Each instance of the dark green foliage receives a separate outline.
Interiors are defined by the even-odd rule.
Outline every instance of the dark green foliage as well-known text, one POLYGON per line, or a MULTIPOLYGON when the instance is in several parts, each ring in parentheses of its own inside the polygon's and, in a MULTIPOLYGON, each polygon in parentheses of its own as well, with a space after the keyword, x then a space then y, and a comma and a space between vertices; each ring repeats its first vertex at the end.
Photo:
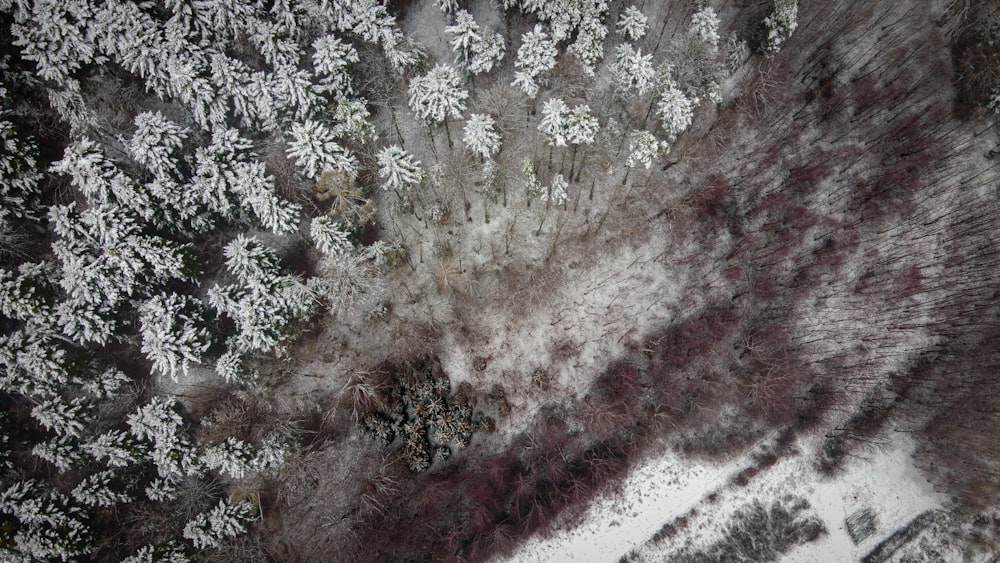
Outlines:
POLYGON ((402 445, 402 454, 410 470, 417 473, 427 470, 435 459, 444 461, 449 458, 454 450, 468 445, 474 431, 492 428, 492 421, 477 413, 463 399, 451 394, 450 382, 435 360, 424 360, 404 366, 397 374, 397 379, 382 404, 386 405, 383 411, 370 412, 361 419, 362 430, 383 447, 390 447, 398 438, 402 445))

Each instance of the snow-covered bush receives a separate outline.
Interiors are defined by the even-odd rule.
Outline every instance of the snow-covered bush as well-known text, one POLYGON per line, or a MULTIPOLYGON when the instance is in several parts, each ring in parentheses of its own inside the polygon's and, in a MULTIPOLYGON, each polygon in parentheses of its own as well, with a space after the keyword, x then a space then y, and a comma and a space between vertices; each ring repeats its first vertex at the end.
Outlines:
POLYGON ((317 248, 326 255, 339 256, 353 251, 353 245, 349 239, 350 231, 343 222, 328 216, 320 216, 313 219, 310 230, 310 234, 317 248))

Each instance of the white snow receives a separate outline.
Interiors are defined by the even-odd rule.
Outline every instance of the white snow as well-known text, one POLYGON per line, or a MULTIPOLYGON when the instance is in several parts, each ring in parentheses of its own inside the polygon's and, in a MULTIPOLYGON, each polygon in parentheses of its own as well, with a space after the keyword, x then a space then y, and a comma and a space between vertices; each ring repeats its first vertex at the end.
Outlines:
POLYGON ((751 454, 764 449, 771 438, 767 437, 745 453, 720 464, 681 458, 669 451, 638 465, 622 482, 619 489, 594 501, 577 526, 557 531, 547 538, 534 537, 523 543, 507 562, 562 562, 589 563, 612 562, 629 555, 640 561, 671 561, 682 547, 706 547, 721 539, 721 533, 734 513, 756 500, 767 504, 786 495, 804 498, 811 504, 805 515, 814 514, 822 520, 828 532, 815 541, 792 549, 782 560, 790 562, 836 562, 858 560, 880 542, 926 511, 942 507, 945 497, 933 491, 928 481, 912 464, 913 440, 906 434, 893 432, 884 448, 861 457, 852 458, 840 474, 828 479, 817 473, 812 463, 819 440, 804 439, 798 446, 802 452, 781 457, 774 467, 763 469, 743 487, 730 483, 730 478, 752 464, 751 454), (857 509, 869 507, 877 516, 876 532, 856 547, 846 531, 845 519, 857 509), (650 539, 664 526, 680 517, 687 519, 674 536, 657 543, 650 539), (706 498, 715 492, 714 503, 706 498))

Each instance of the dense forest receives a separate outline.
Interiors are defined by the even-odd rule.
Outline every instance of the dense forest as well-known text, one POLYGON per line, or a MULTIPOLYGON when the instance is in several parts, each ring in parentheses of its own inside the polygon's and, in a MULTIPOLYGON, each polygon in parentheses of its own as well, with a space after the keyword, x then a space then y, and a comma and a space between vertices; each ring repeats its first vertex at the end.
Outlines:
MULTIPOLYGON (((574 526, 640 464, 665 454, 705 465, 738 459, 766 443, 730 486, 740 487, 791 455, 808 459, 806 479, 835 479, 852 462, 905 437, 915 444, 911 461, 948 502, 873 548, 865 561, 995 560, 1000 550, 1000 131, 1000 5, 992 1, 642 0, 0 0, 0 559, 7 561, 482 561, 511 556, 523 542, 574 526)), ((827 533, 807 501, 784 497, 755 499, 724 522, 711 546, 680 546, 672 558, 688 561, 770 561, 827 533)), ((846 522, 857 545, 875 531, 875 517, 862 511, 846 522)), ((636 553, 595 553, 593 561, 642 560, 636 553)), ((682 520, 665 525, 650 541, 668 543, 682 520)))

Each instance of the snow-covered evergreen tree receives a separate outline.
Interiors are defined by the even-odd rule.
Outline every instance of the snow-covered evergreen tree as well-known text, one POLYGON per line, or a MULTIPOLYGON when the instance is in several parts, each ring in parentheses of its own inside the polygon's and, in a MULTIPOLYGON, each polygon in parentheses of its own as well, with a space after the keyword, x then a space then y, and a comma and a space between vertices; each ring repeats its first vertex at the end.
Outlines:
MULTIPOLYGON (((5 119, 6 114, 0 110, 0 234, 9 231, 12 227, 12 220, 34 217, 35 199, 39 191, 38 183, 42 175, 37 169, 37 144, 29 137, 21 133, 13 123, 5 119)), ((0 107, 5 106, 8 102, 5 90, 0 86, 0 107)), ((0 65, 0 72, 4 72, 4 68, 0 65)))
MULTIPOLYGON (((578 27, 576 41, 568 48, 568 52, 572 54, 578 59, 585 74, 591 77, 595 75, 595 68, 604 57, 604 42, 608 33, 606 26, 602 23, 603 12, 589 12, 582 19, 578 27)), ((606 3, 602 3, 606 12, 606 3)))
POLYGON ((525 157, 522 161, 522 169, 525 179, 525 188, 526 198, 530 201, 543 195, 545 191, 537 176, 537 174, 531 157, 525 157))
POLYGON ((41 0, 32 2, 6 2, 8 11, 13 6, 14 21, 10 28, 14 46, 20 47, 22 57, 35 63, 38 76, 63 85, 81 68, 100 59, 95 43, 90 36, 88 24, 93 18, 94 9, 91 3, 85 0, 41 0))
POLYGON ((365 142, 373 139, 377 136, 370 120, 371 115, 363 100, 343 98, 339 100, 333 115, 334 126, 332 131, 335 136, 361 142, 365 142))
POLYGON ((53 206, 50 210, 50 221, 59 239, 52 244, 53 253, 61 265, 60 285, 69 298, 58 306, 59 321, 66 335, 81 342, 106 343, 115 333, 121 321, 120 312, 131 298, 141 297, 171 279, 188 279, 194 270, 188 246, 177 244, 156 236, 143 234, 139 223, 121 208, 111 205, 97 205, 80 212, 69 206, 53 206))
POLYGON ((236 324, 237 332, 231 344, 239 352, 266 352, 274 349, 287 338, 289 329, 294 322, 308 317, 315 312, 318 305, 318 296, 296 277, 282 272, 277 256, 258 239, 240 235, 226 246, 225 252, 228 270, 239 280, 237 284, 215 287, 209 291, 209 301, 218 311, 231 317, 236 324))
POLYGON ((768 31, 768 35, 765 45, 765 51, 772 53, 778 52, 797 27, 797 0, 775 0, 773 13, 765 18, 764 23, 768 31))
POLYGON ((631 167, 641 164, 647 169, 649 169, 653 161, 668 149, 668 143, 659 141, 650 131, 637 131, 630 134, 629 155, 626 166, 631 167))
POLYGON ((42 323, 46 322, 50 315, 57 295, 57 289, 53 282, 56 270, 50 262, 24 262, 18 266, 16 273, 0 268, 0 314, 12 319, 42 323))
POLYGON ((130 502, 134 499, 133 492, 136 483, 131 479, 113 468, 92 474, 79 483, 71 492, 71 496, 83 505, 94 507, 107 507, 130 502))
POLYGON ((220 499, 219 504, 208 512, 200 514, 184 526, 183 536, 192 542, 195 548, 203 549, 222 546, 224 542, 245 532, 248 525, 256 519, 255 509, 250 501, 242 501, 235 504, 229 504, 220 499))
POLYGON ((103 462, 109 467, 116 468, 126 467, 140 463, 149 453, 148 447, 137 439, 133 434, 120 430, 109 430, 89 442, 83 444, 82 449, 92 456, 95 460, 103 462))
POLYGON ((142 344, 141 350, 152 363, 155 370, 176 380, 178 372, 188 375, 189 363, 200 363, 211 342, 211 337, 206 325, 203 308, 198 300, 192 297, 173 293, 162 293, 148 300, 139 309, 142 344))
POLYGON ((47 488, 37 480, 17 481, 0 493, 0 513, 5 515, 4 543, 0 545, 0 553, 14 561, 47 561, 55 559, 67 561, 90 552, 94 545, 94 536, 87 514, 68 497, 56 491, 47 488))
POLYGON ((474 55, 476 46, 481 40, 480 26, 475 21, 473 17, 468 11, 461 9, 456 12, 454 24, 446 27, 445 32, 452 36, 451 43, 452 49, 455 53, 455 63, 461 68, 468 70, 474 55))
POLYGON ((657 105, 657 111, 661 120, 661 124, 668 138, 668 142, 672 142, 691 125, 693 119, 694 105, 690 98, 674 84, 670 82, 660 95, 657 105))
POLYGON ((438 64, 426 74, 413 78, 410 82, 408 89, 408 105, 418 118, 429 125, 444 123, 449 140, 451 146, 450 133, 448 126, 448 118, 459 119, 465 109, 465 102, 468 97, 468 91, 462 88, 462 80, 457 71, 451 66, 438 64))
POLYGON ((424 176, 423 171, 420 167, 420 162, 415 160, 410 154, 396 144, 383 149, 378 153, 377 160, 379 168, 379 175, 384 181, 383 188, 387 190, 393 190, 404 193, 422 181, 424 176))
POLYGON ((219 443, 205 447, 202 453, 202 460, 209 469, 214 470, 233 479, 242 479, 248 474, 253 472, 255 468, 253 463, 257 454, 256 449, 251 445, 235 438, 230 437, 219 443))
POLYGON ((559 206, 564 204, 569 200, 568 191, 569 184, 565 177, 561 174, 557 174, 552 178, 552 183, 547 190, 543 190, 539 198, 544 202, 559 206))
POLYGON ((514 85, 522 89, 528 97, 533 98, 537 91, 541 76, 555 67, 558 51, 554 40, 552 40, 542 25, 538 24, 533 30, 522 35, 522 43, 518 50, 515 62, 515 67, 520 72, 515 72, 515 78, 514 85))
POLYGON ((183 544, 178 541, 171 541, 163 544, 151 545, 143 546, 134 554, 122 560, 121 563, 190 563, 190 559, 187 555, 183 544))
POLYGON ((12 394, 17 394, 36 399, 47 399, 55 395, 61 386, 68 384, 71 380, 69 365, 70 361, 66 350, 55 341, 47 331, 34 324, 29 324, 6 335, 0 335, 0 390, 12 394))
POLYGON ((149 486, 157 490, 162 498, 169 498, 177 479, 184 476, 193 476, 200 475, 204 469, 197 449, 187 434, 183 431, 179 405, 175 398, 155 397, 126 418, 131 434, 137 438, 145 441, 151 445, 150 457, 157 469, 160 479, 149 486))
POLYGON ((715 10, 709 6, 705 6, 692 15, 690 32, 715 49, 718 45, 719 39, 719 35, 718 31, 720 23, 718 16, 715 10))
POLYGON ((77 398, 67 401, 59 396, 55 396, 36 405, 31 411, 31 416, 48 430, 62 436, 80 437, 89 423, 93 413, 93 404, 85 399, 77 398))
POLYGON ((340 256, 349 253, 353 250, 353 245, 349 239, 350 233, 347 227, 343 222, 326 215, 313 218, 311 225, 310 234, 317 248, 326 255, 333 256, 340 256))
POLYGON ((652 60, 652 54, 642 54, 641 50, 634 48, 630 45, 623 43, 616 48, 616 59, 610 68, 615 86, 621 94, 628 95, 637 94, 641 96, 648 92, 653 85, 656 73, 652 60))
POLYGON ((623 11, 619 17, 616 29, 618 33, 630 40, 635 41, 645 36, 648 28, 648 18, 639 9, 634 6, 630 6, 623 11))
POLYGON ((434 0, 434 5, 440 9, 444 14, 448 15, 456 13, 456 11, 459 11, 459 4, 458 0, 434 0))
POLYGON ((485 114, 471 113, 466 123, 464 130, 463 140, 469 149, 478 154, 484 159, 490 158, 500 150, 500 135, 496 132, 493 118, 485 114))
POLYGON ((67 471, 80 464, 83 459, 83 451, 77 439, 69 435, 64 435, 36 444, 32 449, 32 454, 45 460, 52 464, 58 469, 63 472, 67 471))
POLYGON ((589 106, 585 104, 581 104, 576 106, 565 115, 564 121, 564 125, 566 140, 572 145, 591 144, 595 141, 600 128, 597 118, 592 115, 589 106))
POLYGON ((71 178, 73 186, 79 189, 92 205, 116 205, 130 210, 143 219, 151 219, 155 211, 150 195, 136 182, 120 170, 116 164, 105 156, 101 147, 89 138, 84 137, 67 146, 61 160, 53 164, 51 168, 53 172, 65 174, 71 178))
POLYGON ((548 100, 543 104, 542 113, 542 118, 539 123, 538 130, 546 136, 550 145, 559 146, 565 146, 567 143, 567 121, 570 111, 568 107, 561 98, 553 97, 548 100))
POLYGON ((322 123, 314 121, 307 121, 303 123, 297 123, 292 126, 291 133, 292 139, 289 143, 288 156, 294 159, 309 179, 316 180, 324 170, 343 170, 351 174, 356 173, 358 166, 356 158, 346 149, 336 142, 334 132, 322 123))
POLYGON ((128 145, 131 156, 138 163, 144 166, 158 177, 179 177, 176 151, 181 148, 188 135, 188 130, 165 118, 160 112, 143 112, 136 116, 135 121, 136 129, 128 145))
POLYGON ((342 41, 331 33, 312 42, 313 52, 312 58, 314 73, 318 78, 318 85, 323 92, 328 92, 339 98, 347 97, 354 94, 353 82, 350 72, 351 66, 360 60, 357 51, 349 44, 342 41))

